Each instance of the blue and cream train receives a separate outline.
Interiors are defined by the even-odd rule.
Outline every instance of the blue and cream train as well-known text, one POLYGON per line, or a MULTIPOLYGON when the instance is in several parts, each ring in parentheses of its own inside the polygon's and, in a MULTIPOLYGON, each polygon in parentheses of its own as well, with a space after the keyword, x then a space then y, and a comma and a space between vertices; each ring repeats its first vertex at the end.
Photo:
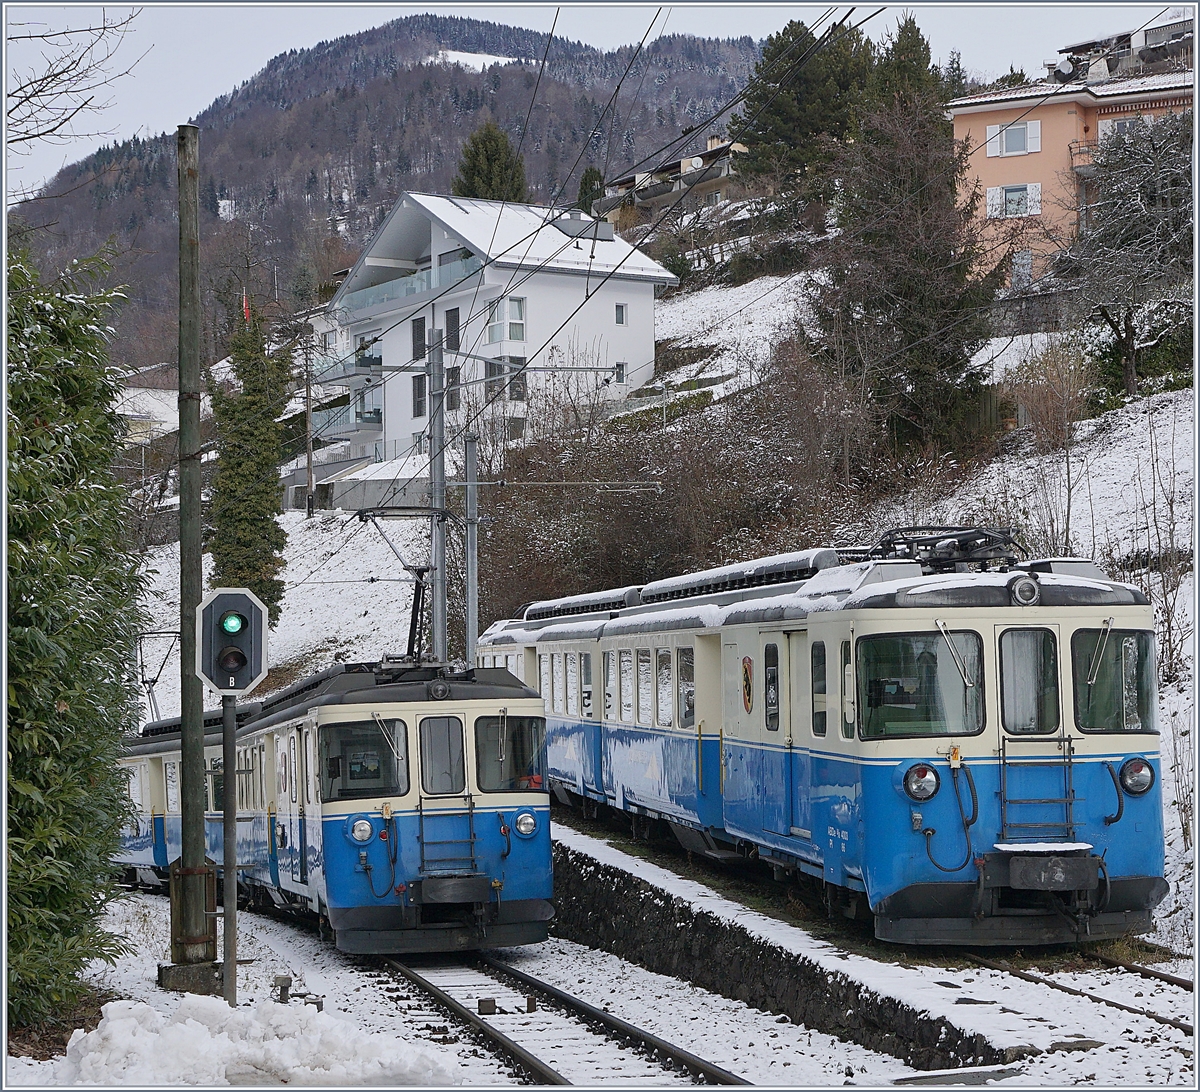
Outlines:
MULTIPOLYGON (((243 899, 320 915, 334 932, 338 948, 357 953, 448 951, 544 941, 552 914, 548 791, 544 780, 545 726, 542 704, 536 693, 502 669, 453 672, 441 667, 386 662, 333 666, 261 702, 243 704, 237 711, 237 770, 222 770, 221 711, 205 714, 206 851, 219 867, 224 861, 223 792, 237 784, 239 893, 243 899)), ((161 883, 180 852, 179 718, 151 723, 126 748, 124 758, 138 815, 127 831, 119 859, 140 882, 161 883)))
POLYGON ((712 856, 744 854, 772 864, 779 878, 805 873, 820 884, 828 905, 852 917, 871 913, 878 938, 907 943, 1029 944, 1098 939, 1145 931, 1166 892, 1152 607, 1137 588, 1109 580, 1090 560, 1054 559, 1018 563, 1011 535, 975 528, 914 528, 890 533, 877 547, 848 558, 828 549, 776 556, 647 584, 532 604, 518 618, 497 622, 480 638, 479 661, 537 679, 546 704, 549 786, 561 801, 591 809, 604 805, 668 824, 685 848, 712 856))

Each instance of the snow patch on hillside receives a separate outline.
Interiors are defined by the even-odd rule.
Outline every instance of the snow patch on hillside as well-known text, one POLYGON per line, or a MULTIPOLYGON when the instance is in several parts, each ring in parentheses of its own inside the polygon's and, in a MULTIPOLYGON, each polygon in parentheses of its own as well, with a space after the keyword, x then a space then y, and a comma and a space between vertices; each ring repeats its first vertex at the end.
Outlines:
POLYGON ((449 50, 442 50, 427 59, 427 63, 443 64, 449 66, 460 65, 465 68, 481 72, 492 65, 505 65, 513 63, 524 63, 522 59, 492 55, 449 50))

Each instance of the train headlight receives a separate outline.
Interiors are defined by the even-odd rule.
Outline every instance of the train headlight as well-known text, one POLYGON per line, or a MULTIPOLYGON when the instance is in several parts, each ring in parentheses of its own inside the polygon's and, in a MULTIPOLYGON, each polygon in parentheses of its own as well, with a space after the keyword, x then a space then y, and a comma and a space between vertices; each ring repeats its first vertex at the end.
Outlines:
POLYGON ((1037 580, 1029 575, 1022 575, 1011 581, 1009 585, 1010 596, 1013 604, 1020 606, 1030 606, 1037 605, 1040 600, 1040 586, 1037 580))
POLYGON ((359 842, 366 842, 370 840, 373 834, 373 830, 372 825, 369 820, 363 819, 359 819, 352 824, 350 833, 353 839, 359 842))
POLYGON ((513 824, 516 831, 520 834, 526 836, 532 835, 537 828, 537 821, 535 816, 531 813, 527 812, 523 812, 516 817, 513 824))
POLYGON ((1132 758, 1123 764, 1120 771, 1120 781, 1122 786, 1127 793, 1134 796, 1144 795, 1153 786, 1155 777, 1153 769, 1148 762, 1140 758, 1132 758))
POLYGON ((915 800, 922 801, 931 799, 938 791, 940 784, 940 779, 935 769, 930 764, 920 763, 910 768, 906 773, 904 779, 904 787, 909 796, 915 800))

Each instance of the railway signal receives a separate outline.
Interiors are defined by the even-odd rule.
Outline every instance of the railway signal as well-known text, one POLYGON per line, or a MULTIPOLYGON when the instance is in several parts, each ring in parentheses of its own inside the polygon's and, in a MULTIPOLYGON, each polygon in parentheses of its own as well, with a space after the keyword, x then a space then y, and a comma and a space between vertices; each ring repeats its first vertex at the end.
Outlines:
POLYGON ((224 696, 241 696, 253 690, 267 675, 267 607, 248 589, 219 588, 210 592, 201 603, 197 613, 197 638, 196 673, 213 689, 224 696))

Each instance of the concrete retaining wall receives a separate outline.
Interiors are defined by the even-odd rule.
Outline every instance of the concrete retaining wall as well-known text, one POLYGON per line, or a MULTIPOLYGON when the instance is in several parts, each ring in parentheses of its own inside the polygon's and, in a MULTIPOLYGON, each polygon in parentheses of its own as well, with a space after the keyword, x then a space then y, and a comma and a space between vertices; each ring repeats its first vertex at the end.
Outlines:
POLYGON ((556 918, 550 923, 554 935, 619 956, 652 971, 686 980, 697 986, 770 1012, 786 1014, 793 1022, 890 1054, 921 1070, 1007 1063, 1028 1051, 1005 1051, 992 1046, 982 1036, 964 1031, 893 998, 878 995, 851 977, 826 972, 812 961, 749 934, 743 928, 705 912, 625 872, 556 844, 554 848, 556 918))

